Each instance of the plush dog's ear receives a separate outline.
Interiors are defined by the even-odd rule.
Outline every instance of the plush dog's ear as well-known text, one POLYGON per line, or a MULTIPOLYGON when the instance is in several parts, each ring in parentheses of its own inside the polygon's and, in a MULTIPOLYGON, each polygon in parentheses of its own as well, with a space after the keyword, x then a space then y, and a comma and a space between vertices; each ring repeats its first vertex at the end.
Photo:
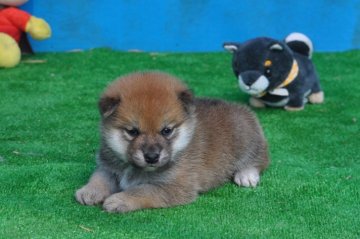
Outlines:
POLYGON ((100 113, 102 117, 106 118, 113 114, 120 103, 120 97, 116 97, 105 96, 101 97, 98 104, 100 113))
POLYGON ((268 48, 271 50, 278 51, 282 51, 283 49, 283 45, 282 47, 279 43, 275 43, 273 44, 268 48))
POLYGON ((223 44, 223 48, 228 51, 232 53, 236 52, 240 47, 240 44, 238 43, 226 42, 224 43, 223 44))
POLYGON ((178 94, 178 98, 181 102, 185 110, 188 114, 193 113, 195 109, 194 98, 194 97, 191 91, 187 89, 187 90, 182 91, 179 93, 178 94))

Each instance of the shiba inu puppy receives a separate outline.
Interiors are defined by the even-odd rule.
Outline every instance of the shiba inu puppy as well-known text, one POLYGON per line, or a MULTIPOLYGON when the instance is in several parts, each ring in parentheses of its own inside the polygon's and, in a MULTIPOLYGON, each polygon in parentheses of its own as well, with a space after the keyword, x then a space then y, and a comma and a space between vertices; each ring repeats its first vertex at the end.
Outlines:
POLYGON ((99 100, 99 108, 101 116, 101 145, 97 160, 97 168, 90 178, 88 183, 75 193, 76 200, 82 204, 91 205, 102 203, 105 210, 111 212, 126 212, 146 208, 161 208, 190 203, 201 193, 219 186, 232 179, 239 186, 254 187, 258 184, 261 171, 267 167, 268 161, 267 145, 261 128, 256 118, 246 107, 217 100, 205 99, 195 99, 192 94, 183 83, 168 74, 157 72, 144 72, 127 75, 113 82, 105 91, 99 100))

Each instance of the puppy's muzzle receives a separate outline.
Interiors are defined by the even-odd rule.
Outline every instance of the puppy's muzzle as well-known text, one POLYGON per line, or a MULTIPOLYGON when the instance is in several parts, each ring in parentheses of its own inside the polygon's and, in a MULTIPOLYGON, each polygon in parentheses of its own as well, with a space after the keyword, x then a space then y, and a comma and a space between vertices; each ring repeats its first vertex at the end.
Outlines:
POLYGON ((149 145, 151 146, 144 147, 143 151, 143 155, 146 163, 151 164, 155 164, 159 161, 160 157, 160 155, 162 148, 158 145, 149 145))
POLYGON ((160 154, 158 153, 144 153, 144 157, 146 162, 150 164, 154 164, 158 162, 159 160, 159 158, 160 154))

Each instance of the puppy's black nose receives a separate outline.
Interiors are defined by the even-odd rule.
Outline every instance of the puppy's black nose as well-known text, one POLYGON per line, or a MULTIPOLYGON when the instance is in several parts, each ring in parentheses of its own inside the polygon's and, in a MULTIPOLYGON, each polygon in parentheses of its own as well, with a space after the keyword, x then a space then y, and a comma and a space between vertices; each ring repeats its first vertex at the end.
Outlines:
POLYGON ((158 162, 159 160, 159 158, 160 154, 155 152, 147 152, 149 153, 145 153, 144 156, 146 162, 152 164, 154 164, 158 162))

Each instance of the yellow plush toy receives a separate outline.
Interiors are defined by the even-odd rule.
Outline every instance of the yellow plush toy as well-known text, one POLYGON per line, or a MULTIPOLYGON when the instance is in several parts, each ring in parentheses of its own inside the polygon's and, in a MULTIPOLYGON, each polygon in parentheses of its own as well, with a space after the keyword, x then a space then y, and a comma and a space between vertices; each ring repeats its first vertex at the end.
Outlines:
POLYGON ((0 0, 0 67, 10 68, 16 66, 20 62, 21 56, 21 52, 20 48, 18 44, 19 43, 22 32, 26 32, 30 34, 32 38, 38 40, 42 40, 51 37, 51 29, 48 23, 44 20, 31 15, 24 11, 15 7, 21 5, 28 0, 0 0))

